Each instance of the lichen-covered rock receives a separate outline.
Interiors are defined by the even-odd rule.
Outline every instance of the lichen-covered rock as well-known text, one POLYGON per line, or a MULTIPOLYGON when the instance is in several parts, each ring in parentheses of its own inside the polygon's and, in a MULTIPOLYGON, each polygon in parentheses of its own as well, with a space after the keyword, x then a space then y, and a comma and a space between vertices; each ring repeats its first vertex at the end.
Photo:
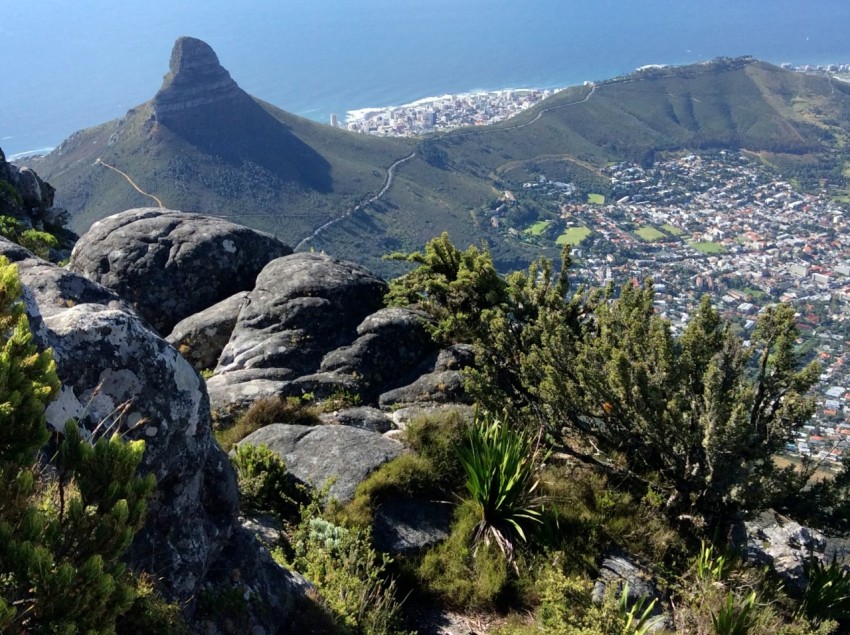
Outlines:
POLYGON ((195 601, 202 590, 214 590, 223 584, 220 578, 239 574, 241 588, 258 596, 263 609, 248 614, 250 626, 275 632, 288 620, 294 596, 304 591, 297 578, 272 561, 268 553, 237 522, 238 497, 235 474, 228 459, 211 436, 209 404, 202 379, 188 363, 137 316, 121 308, 124 304, 115 294, 82 277, 31 257, 18 262, 29 318, 39 347, 52 347, 62 385, 60 396, 47 408, 47 424, 60 431, 70 417, 77 418, 88 435, 104 435, 118 430, 125 438, 146 440, 141 471, 154 474, 158 483, 142 530, 137 534, 127 554, 128 563, 135 569, 151 573, 166 596, 183 603, 190 618, 197 607, 195 601))
POLYGON ((297 378, 318 372, 323 358, 327 353, 353 341, 357 335, 357 328, 364 318, 380 308, 386 288, 384 281, 358 265, 315 253, 298 253, 271 261, 257 277, 256 284, 239 316, 229 342, 221 354, 215 374, 208 383, 214 411, 219 415, 242 405, 236 402, 252 394, 269 396, 269 391, 282 395, 309 390, 309 383, 299 387, 290 387, 291 382, 297 378), (245 385, 259 381, 256 389, 245 385))
POLYGON ((139 313, 161 333, 168 334, 177 322, 241 291, 251 289, 258 273, 270 260, 291 253, 291 249, 270 235, 235 224, 220 218, 158 208, 141 208, 124 211, 95 223, 74 247, 69 268, 109 288, 134 305, 139 313))
POLYGON ((846 540, 828 538, 818 531, 804 526, 771 510, 767 510, 750 520, 740 522, 732 530, 732 542, 742 551, 746 559, 760 565, 767 565, 794 590, 803 592, 807 583, 805 565, 809 558, 814 557, 822 562, 831 561, 833 557, 845 562, 850 553, 846 540))
POLYGON ((375 513, 373 532, 373 538, 376 550, 395 555, 407 555, 421 551, 442 542, 449 536, 452 516, 452 506, 441 502, 413 499, 393 499, 382 503, 375 513))
POLYGON ((118 429, 127 437, 145 439, 147 448, 140 469, 157 477, 156 495, 150 505, 147 523, 132 544, 128 559, 143 570, 154 571, 165 581, 168 594, 186 601, 194 595, 212 560, 216 558, 232 530, 237 508, 236 480, 227 458, 212 438, 208 402, 203 383, 195 370, 169 345, 145 327, 137 318, 122 312, 85 303, 44 317, 43 344, 53 348, 59 376, 63 383, 60 395, 47 409, 48 424, 61 431, 69 418, 78 418, 85 429, 103 434, 118 429))
POLYGON ((247 301, 248 291, 242 291, 202 311, 180 321, 165 339, 171 344, 198 370, 214 368, 234 329, 239 312, 247 301))
POLYGON ((284 461, 287 471, 303 482, 320 488, 333 479, 328 495, 344 503, 353 498, 357 485, 380 466, 403 453, 403 445, 397 441, 388 439, 377 433, 347 426, 325 425, 315 427, 285 424, 273 424, 257 430, 238 444, 260 445, 265 444, 284 461))

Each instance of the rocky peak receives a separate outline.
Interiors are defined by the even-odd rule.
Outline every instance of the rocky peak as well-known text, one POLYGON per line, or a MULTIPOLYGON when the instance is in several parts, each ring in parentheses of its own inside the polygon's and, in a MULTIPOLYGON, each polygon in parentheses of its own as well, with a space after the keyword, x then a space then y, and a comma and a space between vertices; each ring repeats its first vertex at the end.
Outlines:
POLYGON ((169 72, 165 75, 163 84, 153 100, 153 111, 158 121, 167 125, 172 115, 192 110, 198 107, 241 98, 245 95, 231 77, 228 71, 221 66, 217 56, 209 45, 198 39, 184 36, 177 39, 171 54, 169 72))

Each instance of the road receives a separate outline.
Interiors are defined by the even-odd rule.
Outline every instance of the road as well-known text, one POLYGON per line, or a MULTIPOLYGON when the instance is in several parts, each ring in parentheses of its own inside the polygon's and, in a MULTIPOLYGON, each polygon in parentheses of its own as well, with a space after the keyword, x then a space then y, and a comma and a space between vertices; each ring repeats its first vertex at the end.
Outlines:
MULTIPOLYGON (((358 204, 342 215, 325 223, 317 228, 308 236, 300 241, 295 247, 296 252, 328 228, 348 218, 358 211, 382 198, 392 186, 396 168, 402 164, 414 158, 417 153, 413 152, 409 155, 394 162, 387 170, 387 175, 384 185, 377 195, 365 201, 358 204)), ((453 138, 488 132, 495 132, 522 129, 535 123, 547 112, 588 102, 597 90, 597 86, 594 82, 589 93, 582 99, 541 109, 533 119, 527 122, 508 127, 494 128, 487 127, 480 130, 476 130, 456 133, 447 133, 437 139, 453 138)))
POLYGON ((414 158, 417 153, 413 152, 411 154, 403 158, 396 160, 387 170, 387 175, 382 189, 374 196, 365 201, 358 204, 344 214, 325 223, 313 231, 310 235, 303 239, 295 246, 294 250, 297 251, 328 228, 348 218, 353 214, 365 207, 379 200, 389 190, 392 185, 396 168, 400 165, 414 158))

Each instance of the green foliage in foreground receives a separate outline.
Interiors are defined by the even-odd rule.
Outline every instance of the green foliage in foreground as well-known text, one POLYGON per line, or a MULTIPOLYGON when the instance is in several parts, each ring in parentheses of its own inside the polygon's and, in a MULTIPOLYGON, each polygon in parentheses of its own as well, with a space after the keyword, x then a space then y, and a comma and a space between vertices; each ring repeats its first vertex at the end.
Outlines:
POLYGON ((290 474, 286 472, 285 464, 280 457, 265 445, 256 446, 246 444, 235 447, 233 463, 237 473, 242 508, 250 512, 263 512, 275 514, 283 520, 288 521, 298 517, 301 507, 309 502, 309 493, 306 487, 302 485, 290 474))
POLYGON ((481 313, 500 305, 504 300, 505 283, 495 270, 489 253, 483 252, 472 246, 462 253, 451 242, 445 231, 441 236, 428 242, 424 251, 407 254, 392 254, 390 258, 419 264, 418 268, 392 281, 386 300, 389 305, 416 305, 431 313, 437 322, 434 332, 435 339, 442 342, 483 336, 481 313))
POLYGON ((506 419, 500 420, 486 413, 477 420, 470 429, 465 443, 459 447, 458 452, 461 464, 466 474, 466 488, 479 516, 479 521, 474 531, 473 542, 492 540, 508 559, 512 560, 516 539, 526 541, 531 526, 542 523, 541 510, 542 500, 534 494, 539 483, 537 471, 547 455, 541 447, 541 436, 534 437, 524 432, 512 429, 506 419))
POLYGON ((814 402, 806 395, 820 373, 815 363, 803 368, 794 347, 797 331, 792 307, 776 305, 763 312, 748 348, 705 298, 681 336, 673 337, 669 323, 654 313, 652 282, 589 292, 579 289, 570 295, 567 272, 570 261, 567 250, 560 275, 555 275, 550 261, 542 260, 504 280, 498 277, 488 254, 472 250, 461 253, 443 236, 430 242, 419 256, 420 267, 395 283, 393 297, 422 298, 421 306, 435 315, 440 337, 476 343, 479 352, 477 368, 469 372, 469 387, 485 406, 497 412, 508 403, 519 410, 519 417, 546 429, 569 452, 639 483, 652 483, 665 498, 665 508, 670 515, 717 523, 741 511, 756 511, 782 499, 790 507, 805 483, 794 482, 790 472, 777 469, 771 459, 813 414, 814 402), (457 275, 462 271, 474 271, 476 275, 457 275), (460 265, 469 258, 475 266, 460 265))
POLYGON ((386 573, 390 561, 387 556, 377 554, 371 546, 371 536, 367 530, 349 529, 333 524, 317 515, 317 510, 307 507, 303 521, 292 539, 294 555, 291 565, 318 588, 324 605, 336 619, 343 633, 370 635, 390 635, 398 632, 400 604, 396 601, 396 586, 386 573))
POLYGON ((41 258, 47 259, 49 254, 49 249, 58 247, 59 243, 58 239, 52 234, 44 231, 40 231, 32 228, 28 229, 24 229, 21 223, 13 217, 5 216, 0 216, 0 235, 26 248, 41 258))
POLYGON ((140 478, 135 475, 144 451, 143 441, 123 442, 117 435, 91 442, 83 437, 74 422, 69 422, 56 452, 53 472, 43 468, 37 456, 48 437, 43 410, 58 391, 59 383, 50 351, 37 352, 24 312, 16 268, 0 258, 0 631, 16 633, 114 633, 116 617, 129 609, 134 599, 134 584, 121 560, 136 531, 142 526, 148 498, 155 485, 153 477, 140 478))

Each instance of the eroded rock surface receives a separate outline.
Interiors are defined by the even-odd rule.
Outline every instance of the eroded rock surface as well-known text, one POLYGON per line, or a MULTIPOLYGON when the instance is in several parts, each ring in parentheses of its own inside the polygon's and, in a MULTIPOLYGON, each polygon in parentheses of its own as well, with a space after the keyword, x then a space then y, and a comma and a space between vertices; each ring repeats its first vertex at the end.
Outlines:
POLYGON ((266 444, 284 460, 287 471, 303 482, 321 488, 332 478, 333 482, 329 490, 329 496, 345 502, 353 498, 356 487, 372 472, 385 463, 400 455, 404 449, 401 443, 386 438, 377 433, 352 427, 334 425, 306 426, 283 424, 273 424, 256 431, 244 439, 239 444, 259 445, 266 444))
POLYGON ((291 249, 270 235, 235 224, 220 218, 158 208, 139 208, 125 211, 98 222, 78 241, 72 253, 68 268, 110 289, 135 306, 138 312, 163 335, 169 333, 177 322, 241 291, 252 289, 258 274, 267 263, 275 258, 291 253, 291 249))
POLYGON ((198 370, 214 368, 235 327, 240 310, 247 303, 248 291, 242 291, 202 311, 180 321, 166 339, 171 344, 198 370))
POLYGON ((263 594, 264 610, 250 616, 252 624, 274 633, 286 619, 300 586, 295 577, 273 562, 266 551, 237 523, 238 498, 235 475, 229 461, 211 436, 209 403, 204 383, 191 365, 153 331, 114 293, 84 278, 29 256, 18 261, 30 323, 39 347, 52 347, 62 385, 59 397, 47 409, 47 422, 60 432, 69 418, 76 418, 88 435, 105 435, 117 430, 128 439, 143 439, 146 445, 141 470, 156 475, 157 485, 145 523, 128 550, 127 561, 135 569, 152 573, 165 595, 180 602, 191 616, 198 591, 220 583, 215 575, 241 568, 240 584, 250 591, 263 594))

